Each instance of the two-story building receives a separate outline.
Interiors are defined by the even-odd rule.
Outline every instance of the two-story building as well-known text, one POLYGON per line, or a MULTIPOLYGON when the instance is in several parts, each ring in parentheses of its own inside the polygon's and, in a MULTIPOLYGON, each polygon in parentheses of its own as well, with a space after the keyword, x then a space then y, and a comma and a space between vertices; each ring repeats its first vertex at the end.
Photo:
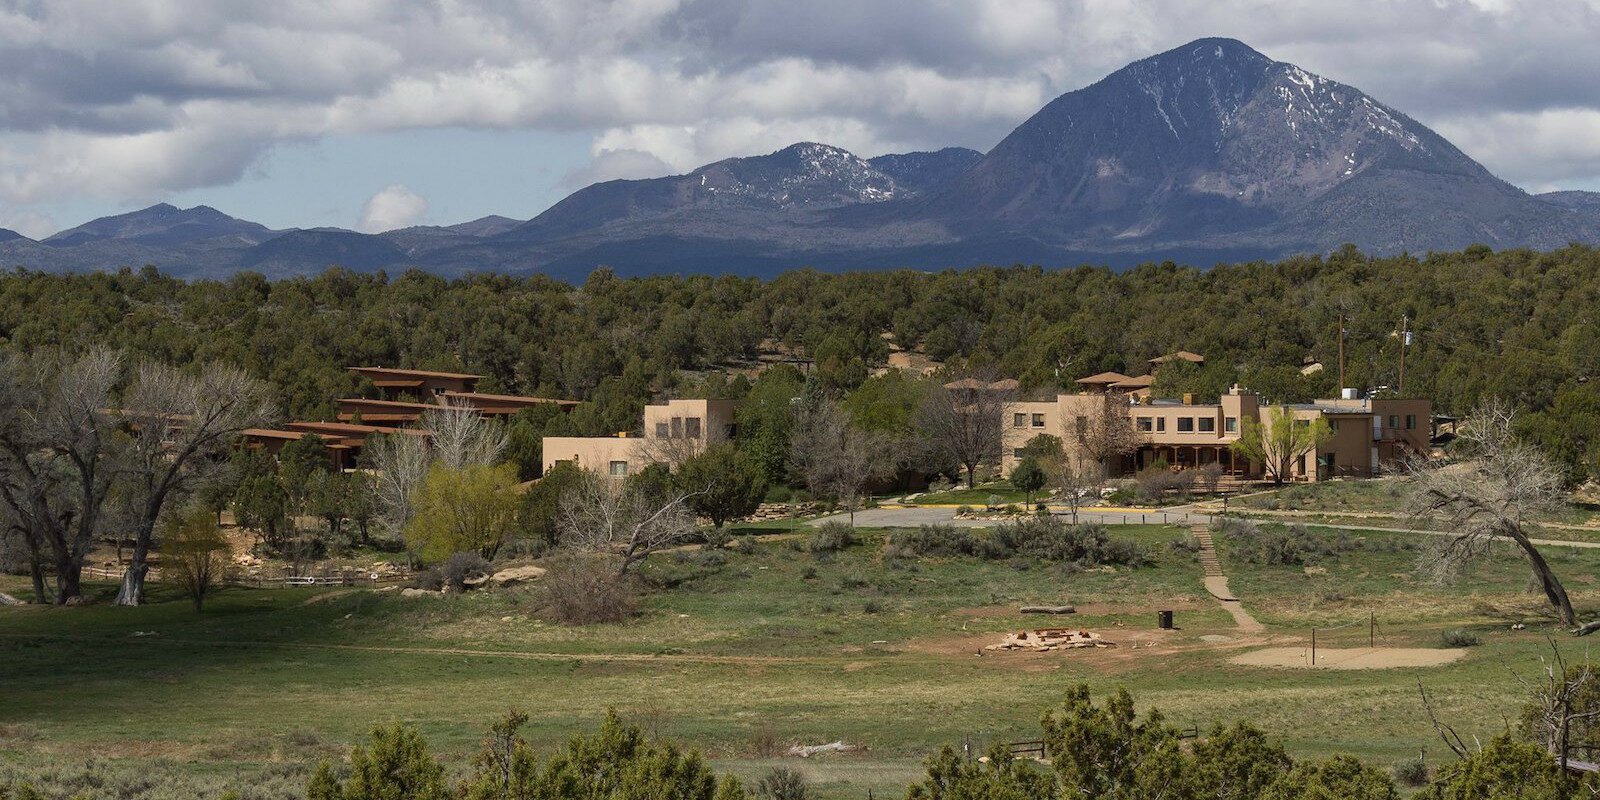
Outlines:
MULTIPOLYGON (((1112 419, 1131 428, 1137 443, 1131 452, 1115 457, 1106 467, 1111 475, 1128 474, 1162 461, 1176 470, 1218 464, 1226 474, 1241 478, 1260 478, 1261 466, 1237 457, 1232 447, 1241 435, 1246 420, 1260 422, 1266 408, 1255 394, 1236 386, 1214 403, 1199 403, 1191 395, 1181 399, 1154 399, 1134 386, 1123 392, 1111 387, 1125 378, 1104 374, 1093 376, 1082 393, 1060 394, 1052 400, 1010 402, 1004 411, 1002 469, 1006 474, 1016 465, 1026 444, 1041 433, 1059 437, 1070 457, 1082 464, 1095 460, 1084 447, 1093 426, 1112 419)), ((1345 398, 1285 405, 1297 420, 1326 419, 1332 432, 1328 440, 1293 466, 1294 480, 1314 481, 1343 476, 1370 477, 1395 466, 1408 455, 1428 452, 1431 404, 1425 399, 1391 398, 1361 398, 1349 390, 1345 398)))
POLYGON ((701 451, 710 443, 731 439, 737 435, 733 400, 680 399, 645 406, 640 429, 606 437, 547 437, 542 440, 543 469, 548 470, 560 462, 570 462, 579 467, 615 477, 624 477, 634 473, 651 463, 669 463, 701 451))

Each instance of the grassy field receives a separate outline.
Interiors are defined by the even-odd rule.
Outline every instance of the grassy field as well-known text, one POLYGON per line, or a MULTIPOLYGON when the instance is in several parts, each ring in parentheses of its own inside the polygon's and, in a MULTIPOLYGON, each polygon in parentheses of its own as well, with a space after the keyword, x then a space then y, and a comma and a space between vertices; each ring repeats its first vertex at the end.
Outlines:
MULTIPOLYGON (((1348 537, 1313 563, 1286 567, 1248 563, 1236 541, 1218 540, 1233 588, 1279 646, 1304 643, 1312 626, 1358 625, 1318 633, 1323 646, 1366 644, 1368 612, 1376 612, 1383 645, 1433 647, 1448 628, 1472 627, 1485 641, 1454 665, 1427 669, 1337 672, 1241 667, 1227 662, 1249 644, 1201 587, 1199 565, 1188 550, 1168 546, 1188 533, 1177 527, 1124 526, 1113 534, 1141 542, 1154 559, 1146 568, 1084 571, 1034 562, 883 558, 886 531, 862 531, 862 543, 825 558, 796 550, 786 530, 746 551, 657 555, 646 570, 653 584, 640 617, 626 624, 569 628, 540 621, 536 588, 521 588, 442 598, 401 598, 395 592, 229 589, 200 613, 174 599, 141 608, 0 608, 0 772, 61 764, 239 788, 244 798, 285 796, 315 759, 340 756, 374 724, 398 719, 417 725, 443 755, 464 764, 491 719, 512 705, 531 713, 530 739, 546 745, 593 726, 607 707, 703 751, 722 767, 753 776, 774 762, 770 744, 852 742, 866 752, 802 762, 827 799, 900 795, 929 751, 943 744, 1033 738, 1039 716, 1067 686, 1086 681, 1100 691, 1123 685, 1185 727, 1244 717, 1306 756, 1348 751, 1384 766, 1423 749, 1443 755, 1416 699, 1420 676, 1464 735, 1493 735, 1525 691, 1506 671, 1533 674, 1551 631, 1519 558, 1498 552, 1451 586, 1428 586, 1414 578, 1415 540, 1395 533, 1348 537), (1122 646, 1105 650, 977 655, 1007 630, 1053 624, 1014 613, 1023 603, 1075 603, 1082 612, 1065 622, 1100 632, 1122 646), (1154 631, 1157 609, 1176 609, 1180 631, 1154 631)), ((1583 610, 1600 606, 1600 552, 1568 550, 1549 553, 1583 610)), ((4 576, 0 590, 22 594, 23 581, 4 576)))

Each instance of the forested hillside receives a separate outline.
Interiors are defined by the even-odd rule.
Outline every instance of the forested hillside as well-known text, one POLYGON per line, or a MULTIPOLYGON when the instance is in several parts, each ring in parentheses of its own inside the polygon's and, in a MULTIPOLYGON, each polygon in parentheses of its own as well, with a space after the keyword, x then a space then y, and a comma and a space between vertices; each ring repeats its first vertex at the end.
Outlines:
POLYGON ((1213 394, 1238 380, 1274 399, 1288 400, 1334 390, 1340 314, 1346 318, 1348 385, 1368 388, 1398 386, 1402 317, 1415 335, 1405 358, 1405 394, 1431 397, 1441 412, 1462 412, 1485 397, 1509 399, 1524 408, 1529 429, 1550 446, 1587 453, 1600 434, 1600 391, 1589 379, 1600 372, 1600 249, 1575 245, 1553 252, 1469 250, 1416 257, 1367 258, 1350 247, 1332 255, 1196 269, 1161 263, 1121 272, 1088 267, 1059 271, 1020 267, 939 272, 786 273, 773 280, 696 276, 619 279, 602 269, 578 287, 539 277, 477 276, 450 281, 416 271, 390 278, 333 268, 316 277, 271 282, 246 272, 223 282, 182 282, 153 271, 62 275, 20 271, 0 275, 0 343, 21 350, 102 343, 171 363, 233 361, 277 387, 285 413, 298 419, 328 416, 334 399, 359 390, 343 366, 365 364, 472 371, 490 376, 481 389, 591 400, 558 426, 564 432, 598 434, 631 428, 644 401, 674 394, 740 395, 749 384, 723 376, 724 369, 755 367, 762 352, 816 358, 819 378, 838 389, 854 388, 897 347, 917 351, 934 360, 1017 377, 1026 391, 1051 392, 1086 374, 1111 369, 1139 375, 1147 358, 1183 347, 1210 359, 1201 372, 1158 375, 1165 389, 1213 394), (1308 357, 1327 365, 1320 375, 1302 379, 1298 370, 1308 357))

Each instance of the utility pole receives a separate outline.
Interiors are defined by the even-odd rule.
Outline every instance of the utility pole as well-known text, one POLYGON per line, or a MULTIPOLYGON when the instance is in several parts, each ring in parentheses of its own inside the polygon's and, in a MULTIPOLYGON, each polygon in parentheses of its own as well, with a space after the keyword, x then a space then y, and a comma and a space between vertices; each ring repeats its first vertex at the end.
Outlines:
POLYGON ((1402 322, 1402 328, 1400 338, 1400 350, 1398 383, 1397 394, 1404 398, 1405 362, 1406 350, 1410 339, 1408 315, 1403 315, 1402 322))

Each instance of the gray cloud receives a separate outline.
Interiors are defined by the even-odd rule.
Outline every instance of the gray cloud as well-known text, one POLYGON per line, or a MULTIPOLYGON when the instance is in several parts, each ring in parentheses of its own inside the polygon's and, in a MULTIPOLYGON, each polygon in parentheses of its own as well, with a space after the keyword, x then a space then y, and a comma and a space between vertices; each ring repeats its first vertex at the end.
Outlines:
POLYGON ((1538 187, 1596 180, 1600 159, 1600 0, 1223 0, 1202 4, 1179 0, 631 0, 457 0, 445 4, 428 0, 0 0, 0 200, 18 205, 81 196, 127 199, 232 182, 276 144, 344 134, 444 127, 578 131, 592 135, 594 162, 568 176, 584 180, 680 171, 724 156, 770 151, 798 139, 826 141, 873 155, 892 149, 963 145, 986 149, 1052 96, 1085 85, 1127 62, 1202 36, 1224 35, 1364 90, 1437 128, 1510 181, 1538 187))

